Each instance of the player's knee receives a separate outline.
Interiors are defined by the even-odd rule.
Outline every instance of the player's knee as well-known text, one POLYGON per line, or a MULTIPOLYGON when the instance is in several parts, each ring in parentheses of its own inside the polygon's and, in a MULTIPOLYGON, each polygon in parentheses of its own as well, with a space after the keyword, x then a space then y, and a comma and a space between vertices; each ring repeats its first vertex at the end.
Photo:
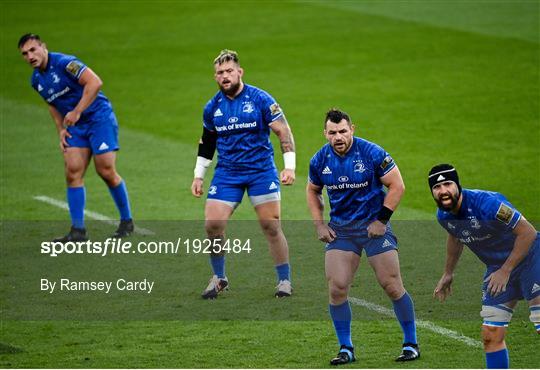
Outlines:
POLYGON ((225 223, 224 221, 216 220, 207 220, 205 223, 205 229, 208 236, 208 237, 213 238, 217 238, 222 237, 225 227, 225 223))
POLYGON ((72 167, 73 168, 67 167, 66 166, 65 175, 67 184, 71 186, 76 185, 80 182, 82 181, 83 175, 84 172, 80 169, 72 167))
POLYGON ((482 339, 485 349, 489 349, 500 346, 504 341, 504 327, 491 326, 483 325, 482 328, 482 339))
POLYGON ((396 279, 389 279, 389 280, 382 282, 381 285, 388 297, 393 300, 396 300, 402 297, 405 291, 404 288, 400 282, 396 279))
POLYGON ((348 284, 339 281, 333 280, 328 281, 330 301, 335 302, 340 302, 346 299, 348 292, 348 284))
POLYGON ((279 236, 281 232, 281 228, 280 221, 277 219, 273 220, 267 220, 261 221, 261 227, 263 231, 266 236, 271 238, 275 238, 279 236))
POLYGON ((116 171, 113 166, 100 166, 99 168, 95 168, 99 176, 104 180, 109 183, 114 181, 118 175, 117 175, 116 171))

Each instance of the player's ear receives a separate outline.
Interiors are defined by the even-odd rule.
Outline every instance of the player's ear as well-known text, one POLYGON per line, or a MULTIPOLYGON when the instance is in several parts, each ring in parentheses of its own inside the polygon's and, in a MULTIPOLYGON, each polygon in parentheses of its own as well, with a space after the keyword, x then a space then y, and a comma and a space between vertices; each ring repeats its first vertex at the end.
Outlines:
POLYGON ((240 67, 238 68, 239 74, 240 75, 238 76, 243 77, 244 70, 242 70, 244 69, 240 67))
POLYGON ((351 127, 351 133, 354 134, 355 129, 355 125, 353 124, 352 123, 350 129, 351 127))

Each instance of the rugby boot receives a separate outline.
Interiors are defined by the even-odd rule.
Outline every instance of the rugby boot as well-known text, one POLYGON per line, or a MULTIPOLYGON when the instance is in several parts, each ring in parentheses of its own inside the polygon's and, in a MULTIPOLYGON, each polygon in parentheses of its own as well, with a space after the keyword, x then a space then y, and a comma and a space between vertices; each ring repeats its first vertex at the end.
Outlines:
POLYGON ((115 232, 111 237, 118 238, 126 237, 132 234, 134 230, 134 224, 132 219, 128 219, 130 220, 121 220, 117 229, 115 232))
POLYGON ((224 290, 228 290, 229 283, 226 277, 222 278, 218 278, 217 275, 213 275, 209 282, 207 287, 201 295, 203 299, 216 299, 220 293, 224 290))
POLYGON ((330 365, 334 365, 334 366, 347 364, 356 361, 356 359, 354 353, 354 348, 345 346, 346 345, 342 345, 336 357, 331 360, 330 361, 330 365))
POLYGON ((53 242, 58 242, 62 243, 71 242, 83 242, 88 240, 88 239, 85 228, 77 228, 73 226, 72 226, 69 232, 69 233, 62 237, 60 237, 53 239, 53 242))
POLYGON ((403 345, 402 352, 396 359, 396 361, 401 362, 408 361, 412 361, 420 358, 420 352, 418 344, 406 343, 404 344, 403 345))
POLYGON ((292 288, 291 283, 289 280, 280 280, 278 285, 276 287, 277 290, 275 294, 275 297, 279 298, 283 297, 287 297, 291 296, 292 292, 292 288))

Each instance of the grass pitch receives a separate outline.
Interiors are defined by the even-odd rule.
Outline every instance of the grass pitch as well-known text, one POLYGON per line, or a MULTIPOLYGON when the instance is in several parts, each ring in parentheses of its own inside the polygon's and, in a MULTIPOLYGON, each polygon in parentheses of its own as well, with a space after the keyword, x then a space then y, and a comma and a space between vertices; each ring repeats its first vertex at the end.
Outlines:
MULTIPOLYGON (((408 189, 396 216, 403 278, 414 300, 419 318, 478 340, 482 265, 467 251, 457 272, 454 295, 443 305, 430 299, 444 262, 444 234, 433 220, 434 206, 426 185, 426 173, 434 163, 451 162, 459 169, 463 186, 502 192, 529 220, 540 221, 539 8, 539 1, 435 2, 412 1, 360 2, 179 2, 1 2, 1 172, 2 237, 0 367, 297 367, 326 367, 337 349, 332 327, 327 317, 322 245, 315 240, 303 194, 309 159, 323 143, 322 120, 326 109, 336 105, 349 113, 357 125, 357 134, 382 145, 397 160, 408 189), (67 229, 67 212, 32 199, 37 195, 64 199, 63 168, 53 124, 42 101, 29 86, 30 68, 24 64, 15 47, 19 36, 29 31, 41 34, 51 50, 77 55, 104 79, 104 93, 111 99, 121 126, 118 168, 128 184, 134 215, 143 225, 169 235, 202 236, 196 221, 203 219, 203 202, 192 197, 189 190, 204 104, 215 91, 211 61, 223 47, 239 51, 247 82, 271 92, 282 106, 295 134, 298 157, 297 185, 282 189, 284 226, 290 243, 295 297, 284 302, 273 299, 274 274, 265 244, 252 221, 232 224, 254 237, 253 254, 232 255, 226 264, 233 289, 222 299, 205 303, 198 297, 210 274, 205 255, 150 256, 92 259, 64 256, 54 261, 37 254, 38 242, 67 229), (37 291, 36 277, 67 273, 99 278, 116 272, 155 278, 159 288, 150 300, 142 296, 47 296, 37 291)), ((362 307, 353 306, 353 339, 358 349, 358 361, 349 367, 394 368, 402 336, 396 321, 362 307)), ((483 368, 483 350, 419 327, 422 360, 398 367, 441 368, 483 368)), ((512 367, 535 368, 537 340, 523 301, 517 309, 507 337, 512 367)), ((90 168, 86 177, 88 209, 113 217, 117 214, 105 186, 90 168)), ((385 307, 391 307, 363 260, 352 295, 385 307)), ((243 202, 233 219, 253 221, 254 215, 248 202, 243 202)), ((97 239, 109 233, 111 226, 90 223, 90 231, 97 239)))

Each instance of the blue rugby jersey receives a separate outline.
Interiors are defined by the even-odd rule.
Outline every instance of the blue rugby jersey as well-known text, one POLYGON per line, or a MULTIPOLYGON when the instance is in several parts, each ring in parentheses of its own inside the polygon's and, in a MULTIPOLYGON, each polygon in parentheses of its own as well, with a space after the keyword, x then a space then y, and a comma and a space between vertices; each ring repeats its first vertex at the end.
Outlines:
POLYGON ((220 91, 206 104, 203 114, 203 126, 209 130, 217 132, 217 144, 218 158, 216 167, 231 171, 256 172, 275 168, 273 157, 273 149, 270 139, 270 125, 284 114, 273 97, 266 92, 256 87, 245 84, 242 92, 233 99, 229 99, 220 91))
MULTIPOLYGON (((48 63, 45 71, 41 71, 37 68, 35 68, 31 77, 31 85, 41 96, 46 102, 52 105, 64 116, 75 108, 82 96, 84 88, 78 81, 87 66, 73 56, 52 52, 48 52, 48 63)), ((91 123, 94 119, 98 120, 101 116, 108 117, 112 111, 111 103, 101 91, 92 103, 81 115, 80 119, 77 124, 91 123)))
POLYGON ((488 266, 501 266, 510 254, 514 246, 515 236, 512 232, 522 216, 502 194, 488 191, 463 189, 463 200, 457 216, 450 212, 439 209, 437 213, 437 218, 441 226, 467 246, 477 255, 482 262, 488 266))
POLYGON ((391 156, 382 148, 376 144, 354 136, 352 146, 347 153, 342 157, 335 152, 329 143, 325 145, 310 160, 309 181, 316 186, 326 187, 330 205, 330 224, 339 227, 350 225, 361 226, 375 220, 383 205, 385 193, 380 179, 396 166, 391 156))

